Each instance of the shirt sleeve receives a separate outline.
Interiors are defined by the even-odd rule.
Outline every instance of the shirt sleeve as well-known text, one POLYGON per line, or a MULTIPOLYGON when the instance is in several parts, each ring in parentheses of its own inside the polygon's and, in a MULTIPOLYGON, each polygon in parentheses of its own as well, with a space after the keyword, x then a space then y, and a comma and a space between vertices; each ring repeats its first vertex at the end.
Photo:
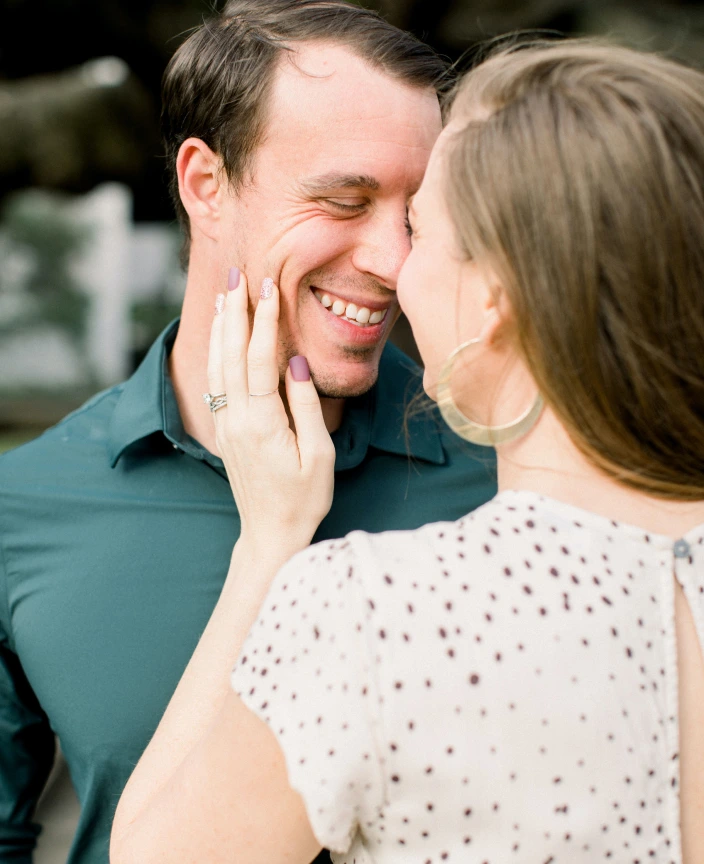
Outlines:
POLYGON ((42 829, 33 820, 34 809, 50 772, 54 760, 55 740, 47 719, 27 681, 18 658, 9 648, 7 636, 0 622, 0 861, 16 864, 30 864, 37 837, 42 829))
POLYGON ((297 555, 278 572, 231 676, 233 688, 248 707, 271 727, 284 754, 291 786, 302 796, 313 832, 321 845, 336 852, 346 853, 358 828, 371 825, 378 819, 385 797, 379 742, 384 741, 380 726, 379 698, 367 638, 367 612, 354 554, 354 534, 345 539, 317 544, 297 555))
POLYGON ((33 850, 41 828, 33 819, 34 810, 53 765, 55 750, 55 737, 48 721, 25 675, 18 657, 13 649, 10 634, 6 579, 2 549, 0 545, 0 861, 15 864, 31 864, 33 850))

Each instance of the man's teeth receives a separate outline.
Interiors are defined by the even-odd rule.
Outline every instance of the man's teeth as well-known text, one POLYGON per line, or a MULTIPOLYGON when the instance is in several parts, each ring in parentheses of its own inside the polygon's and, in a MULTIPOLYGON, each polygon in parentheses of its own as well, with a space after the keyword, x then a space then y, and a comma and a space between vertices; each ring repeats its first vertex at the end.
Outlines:
POLYGON ((371 314, 372 314, 370 310, 365 307, 361 307, 356 313, 355 318, 357 322, 364 325, 370 322, 371 314))
POLYGON ((366 307, 358 307, 353 303, 345 304, 344 301, 337 299, 333 300, 329 294, 315 291, 315 295, 320 302, 334 314, 339 317, 344 315, 347 319, 363 326, 369 324, 379 324, 385 317, 388 310, 378 310, 373 312, 366 307))

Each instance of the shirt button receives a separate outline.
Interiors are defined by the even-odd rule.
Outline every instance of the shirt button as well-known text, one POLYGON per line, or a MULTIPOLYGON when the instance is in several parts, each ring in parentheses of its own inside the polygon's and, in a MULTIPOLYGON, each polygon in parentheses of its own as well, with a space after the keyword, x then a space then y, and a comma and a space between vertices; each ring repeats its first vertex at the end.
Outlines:
POLYGON ((690 556, 690 546, 688 542, 683 539, 679 539, 674 543, 673 550, 674 556, 677 558, 686 558, 690 556))

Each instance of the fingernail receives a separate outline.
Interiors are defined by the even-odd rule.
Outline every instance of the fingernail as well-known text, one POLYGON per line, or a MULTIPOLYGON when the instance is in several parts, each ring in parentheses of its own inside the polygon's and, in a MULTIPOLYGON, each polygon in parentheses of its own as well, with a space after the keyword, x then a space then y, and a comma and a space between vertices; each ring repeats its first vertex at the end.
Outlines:
POLYGON ((221 314, 224 308, 225 302, 225 294, 219 294, 216 296, 215 309, 215 315, 221 314))
POLYGON ((265 277, 262 283, 260 294, 260 299, 264 300, 268 299, 272 296, 273 292, 274 282, 270 277, 265 277))
POLYGON ((310 375, 309 366, 306 358, 301 355, 293 356, 289 361, 289 365, 293 379, 298 382, 302 382, 310 380, 310 375))
POLYGON ((233 267, 229 269, 228 280, 228 290, 231 291, 235 290, 238 286, 240 281, 240 271, 237 267, 233 267))

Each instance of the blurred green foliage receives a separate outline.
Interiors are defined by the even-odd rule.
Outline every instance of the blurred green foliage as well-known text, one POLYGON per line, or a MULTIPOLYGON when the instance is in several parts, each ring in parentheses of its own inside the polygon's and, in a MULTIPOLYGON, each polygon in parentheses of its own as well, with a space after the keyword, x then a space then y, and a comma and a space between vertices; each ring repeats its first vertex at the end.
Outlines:
POLYGON ((26 254, 31 266, 24 282, 24 288, 32 296, 32 311, 4 325, 15 333, 24 327, 36 326, 38 319, 61 327, 80 343, 85 336, 89 299, 81 290, 70 270, 71 259, 90 241, 92 233, 89 226, 67 217, 67 197, 59 193, 33 190, 10 198, 3 209, 3 221, 7 240, 20 251, 26 254))

